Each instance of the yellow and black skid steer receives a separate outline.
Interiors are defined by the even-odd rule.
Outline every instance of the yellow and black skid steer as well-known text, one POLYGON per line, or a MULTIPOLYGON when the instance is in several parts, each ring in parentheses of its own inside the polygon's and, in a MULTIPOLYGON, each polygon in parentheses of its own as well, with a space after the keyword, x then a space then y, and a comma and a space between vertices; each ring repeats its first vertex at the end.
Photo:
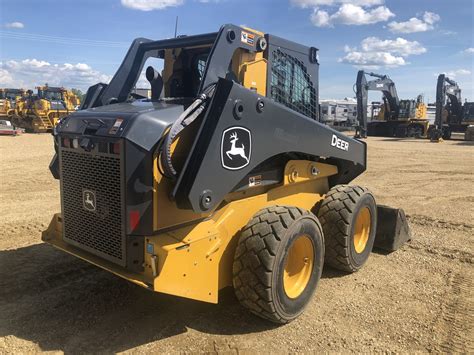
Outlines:
POLYGON ((120 67, 109 84, 97 84, 89 89, 81 109, 60 120, 54 131, 56 154, 50 165, 51 173, 60 180, 62 211, 56 214, 42 237, 45 242, 150 290, 213 303, 218 303, 219 290, 232 285, 239 301, 253 313, 276 323, 287 323, 303 312, 319 282, 324 263, 347 272, 358 271, 369 257, 374 244, 393 251, 411 237, 403 211, 378 205, 369 189, 347 184, 367 168, 367 148, 364 142, 348 137, 319 122, 318 107, 318 50, 250 29, 225 24, 218 32, 156 41, 140 38, 134 41, 120 67), (163 61, 161 73, 152 67, 145 68, 152 92, 151 99, 137 97, 131 93, 149 56, 163 61))

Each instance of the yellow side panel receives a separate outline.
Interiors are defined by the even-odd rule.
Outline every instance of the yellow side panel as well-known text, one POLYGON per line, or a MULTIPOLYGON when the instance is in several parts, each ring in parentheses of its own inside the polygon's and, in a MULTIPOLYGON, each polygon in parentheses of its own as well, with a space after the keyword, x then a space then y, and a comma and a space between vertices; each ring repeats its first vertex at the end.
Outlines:
POLYGON ((156 291, 214 303, 217 302, 219 289, 232 285, 232 268, 234 253, 238 240, 238 233, 257 211, 268 206, 279 205, 290 205, 309 210, 323 197, 329 188, 327 177, 337 173, 337 168, 331 165, 309 162, 291 161, 287 165, 283 184, 262 194, 244 198, 246 192, 235 192, 228 197, 229 203, 198 224, 181 228, 159 235, 147 237, 147 243, 152 244, 157 261, 153 259, 151 254, 145 253, 145 267, 146 279, 153 278, 153 268, 158 271, 153 283, 155 292, 156 291))
MULTIPOLYGON (((204 220, 185 226, 145 238, 145 250, 144 271, 140 273, 132 273, 112 263, 71 246, 62 240, 62 222, 60 216, 56 215, 48 229, 43 234, 43 240, 65 251, 112 272, 132 282, 155 291, 217 304, 219 290, 232 284, 232 266, 239 233, 256 212, 263 208, 276 205, 289 205, 311 210, 316 203, 322 199, 329 189, 328 177, 337 173, 337 168, 331 165, 306 161, 289 161, 285 167, 283 183, 267 191, 259 192, 262 187, 256 187, 239 192, 230 193, 226 198, 224 206, 215 211, 204 220)), ((197 217, 190 212, 177 209, 172 202, 167 201, 167 189, 158 191, 163 194, 155 207, 155 214, 174 220, 197 217)), ((165 186, 163 180, 156 187, 165 186)))
POLYGON ((243 73, 243 86, 252 90, 255 90, 259 95, 266 96, 267 59, 260 59, 243 65, 242 69, 243 73))
POLYGON ((255 91, 262 96, 266 96, 267 72, 267 61, 263 57, 263 52, 248 52, 242 49, 237 49, 234 54, 232 60, 232 69, 238 80, 244 87, 255 91))

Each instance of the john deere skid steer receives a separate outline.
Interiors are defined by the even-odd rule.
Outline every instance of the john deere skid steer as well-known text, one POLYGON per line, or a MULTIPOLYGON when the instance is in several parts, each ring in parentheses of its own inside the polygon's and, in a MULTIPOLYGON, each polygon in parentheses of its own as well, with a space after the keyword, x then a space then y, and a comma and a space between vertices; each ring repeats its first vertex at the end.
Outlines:
POLYGON ((253 313, 277 323, 285 323, 297 317, 307 305, 319 282, 324 263, 347 272, 356 272, 366 263, 374 243, 393 251, 410 236, 403 211, 377 206, 373 195, 364 187, 346 185, 366 170, 367 152, 365 143, 348 137, 320 123, 318 113, 318 51, 271 35, 232 25, 225 25, 216 33, 153 41, 141 38, 134 41, 117 72, 109 84, 97 84, 89 89, 81 110, 61 119, 54 131, 56 154, 50 166, 52 174, 60 180, 62 212, 55 215, 42 240, 150 290, 213 303, 218 301, 219 290, 232 285, 239 301, 253 313), (150 66, 145 71, 152 90, 152 99, 138 98, 132 91, 149 57, 163 60, 162 74, 150 66), (385 219, 377 226, 378 213, 385 219))

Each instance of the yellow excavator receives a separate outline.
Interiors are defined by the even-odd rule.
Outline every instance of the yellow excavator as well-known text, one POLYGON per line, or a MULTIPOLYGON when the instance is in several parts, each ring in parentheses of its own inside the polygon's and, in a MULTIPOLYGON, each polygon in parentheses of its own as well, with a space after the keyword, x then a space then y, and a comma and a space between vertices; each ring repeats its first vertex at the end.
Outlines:
POLYGON ((15 113, 12 119, 14 124, 31 132, 38 133, 51 132, 58 121, 60 119, 75 111, 75 108, 80 104, 80 100, 73 92, 61 87, 51 87, 47 85, 37 87, 37 93, 35 94, 30 90, 17 106, 15 113))
POLYGON ((357 115, 359 123, 357 130, 356 136, 364 138, 367 136, 398 137, 426 137, 429 125, 429 121, 426 119, 427 111, 427 106, 424 102, 423 95, 418 95, 417 100, 409 99, 400 100, 398 96, 395 84, 388 76, 364 71, 358 72, 355 88, 357 100, 357 115), (381 91, 383 95, 383 103, 379 108, 378 114, 369 122, 367 122, 367 103, 369 91, 381 91), (367 80, 366 76, 374 77, 374 80, 367 80))
POLYGON ((25 90, 21 89, 3 88, 0 91, 0 119, 7 119, 11 117, 15 112, 16 104, 25 94, 25 90))

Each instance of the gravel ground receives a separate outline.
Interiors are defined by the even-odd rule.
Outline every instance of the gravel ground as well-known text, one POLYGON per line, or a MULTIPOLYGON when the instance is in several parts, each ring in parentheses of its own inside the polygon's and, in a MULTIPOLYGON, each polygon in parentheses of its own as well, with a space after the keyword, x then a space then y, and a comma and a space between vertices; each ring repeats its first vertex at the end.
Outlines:
POLYGON ((59 210, 59 186, 47 170, 53 151, 51 137, 47 135, 24 135, 17 137, 0 137, 0 212, 0 353, 24 353, 45 351, 78 353, 91 352, 219 352, 226 353, 275 352, 424 352, 428 351, 474 353, 474 218, 474 144, 461 141, 449 141, 434 145, 425 140, 368 139, 369 153, 368 171, 355 182, 369 187, 380 203, 404 208, 409 218, 414 240, 395 253, 387 254, 374 252, 360 272, 348 275, 326 268, 315 296, 304 314, 286 326, 274 326, 247 313, 237 302, 231 290, 223 290, 218 306, 149 292, 40 242, 40 232, 46 228, 53 213, 59 210))

